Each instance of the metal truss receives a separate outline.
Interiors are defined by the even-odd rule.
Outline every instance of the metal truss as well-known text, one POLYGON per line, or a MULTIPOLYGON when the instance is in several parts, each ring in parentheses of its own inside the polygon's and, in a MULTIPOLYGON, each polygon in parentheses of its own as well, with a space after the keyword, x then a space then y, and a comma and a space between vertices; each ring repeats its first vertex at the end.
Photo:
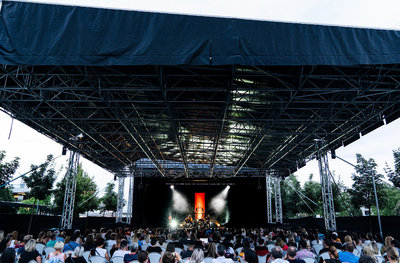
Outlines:
POLYGON ((128 201, 126 218, 126 222, 127 224, 131 224, 132 222, 133 204, 134 190, 135 174, 132 170, 130 173, 129 180, 129 188, 128 201))
POLYGON ((66 181, 64 198, 63 209, 61 220, 61 229, 72 229, 74 210, 75 196, 77 180, 77 173, 79 162, 79 157, 80 155, 78 151, 74 150, 70 150, 70 153, 68 167, 65 178, 66 181))
POLYGON ((326 151, 322 151, 321 149, 324 144, 324 140, 316 140, 315 144, 317 153, 317 158, 319 166, 320 177, 322 193, 323 204, 324 212, 324 219, 325 227, 327 231, 336 231, 336 222, 334 204, 333 196, 332 185, 329 168, 328 159, 326 151))
POLYGON ((273 177, 274 184, 275 202, 275 212, 276 218, 275 218, 277 223, 282 223, 283 221, 283 212, 282 208, 281 191, 280 185, 281 181, 281 178, 278 176, 274 176, 276 177, 273 177))
POLYGON ((125 203, 124 196, 125 177, 122 173, 122 176, 121 173, 118 177, 118 189, 117 204, 116 219, 116 223, 122 223, 123 221, 123 208, 125 203))
POLYGON ((267 207, 267 221, 270 225, 273 221, 272 206, 272 193, 271 180, 271 176, 266 171, 266 189, 267 207))
POLYGON ((74 66, 14 66, 0 65, 0 109, 65 146, 74 147, 69 138, 79 133, 84 135, 81 154, 98 165, 114 173, 118 173, 125 167, 146 161, 144 176, 221 178, 236 176, 265 177, 265 170, 283 171, 282 178, 295 171, 316 154, 314 138, 324 139, 325 143, 321 150, 333 150, 354 141, 380 126, 397 119, 400 115, 400 65, 326 66, 245 67, 241 66, 120 66, 96 67, 74 66))

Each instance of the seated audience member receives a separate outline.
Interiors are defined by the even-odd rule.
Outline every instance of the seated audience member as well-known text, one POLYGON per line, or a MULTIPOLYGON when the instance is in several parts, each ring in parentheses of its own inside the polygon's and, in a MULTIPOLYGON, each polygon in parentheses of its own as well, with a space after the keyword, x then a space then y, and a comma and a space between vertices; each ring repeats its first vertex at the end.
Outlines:
POLYGON ((264 256, 268 254, 269 253, 268 249, 264 244, 264 240, 261 238, 259 238, 257 242, 258 245, 255 248, 255 252, 257 256, 264 256))
POLYGON ((356 263, 359 261, 359 257, 353 254, 354 248, 354 246, 352 242, 347 242, 345 246, 345 251, 337 253, 339 254, 339 260, 342 262, 356 263))
POLYGON ((378 262, 378 261, 375 255, 374 250, 375 249, 373 249, 371 244, 366 244, 365 246, 364 244, 362 251, 362 255, 366 255, 370 257, 375 261, 373 262, 378 262))
POLYGON ((203 258, 204 260, 204 253, 202 249, 200 248, 196 248, 193 252, 190 258, 189 263, 204 263, 203 258))
POLYGON ((172 252, 166 251, 162 257, 161 259, 161 263, 176 263, 181 261, 181 258, 179 254, 175 252, 172 252))
POLYGON ((289 236, 287 244, 286 244, 288 247, 291 246, 297 247, 297 245, 293 236, 292 234, 291 236, 289 236))
POLYGON ((337 248, 333 245, 332 244, 329 248, 328 253, 330 257, 330 259, 327 259, 322 262, 324 263, 340 263, 339 258, 338 251, 337 253, 337 248))
POLYGON ((22 251, 18 262, 21 263, 27 263, 31 260, 35 260, 36 261, 39 263, 41 263, 41 257, 39 253, 36 249, 36 242, 34 239, 30 239, 26 244, 23 251, 22 251))
POLYGON ((16 253, 14 248, 6 248, 3 252, 0 257, 0 263, 15 263, 15 261, 16 253))
POLYGON ((192 256, 194 249, 195 245, 195 241, 191 239, 187 242, 188 247, 186 251, 182 251, 181 255, 182 259, 186 258, 190 258, 192 256))
POLYGON ((17 253, 18 255, 22 253, 23 250, 24 252, 24 248, 27 242, 31 239, 32 239, 32 235, 25 235, 22 241, 22 242, 19 243, 19 248, 17 249, 17 253))
POLYGON ((375 241, 373 237, 373 234, 371 233, 367 233, 366 237, 366 241, 365 239, 364 244, 371 244, 371 242, 375 241))
POLYGON ((287 250, 287 253, 285 259, 291 263, 305 263, 305 261, 303 260, 296 259, 297 251, 296 247, 293 246, 289 246, 287 250))
POLYGON ((280 248, 284 251, 286 251, 288 247, 285 243, 281 237, 279 237, 276 239, 275 246, 277 246, 282 247, 280 248))
POLYGON ((89 234, 86 238, 86 239, 83 245, 84 251, 89 251, 94 248, 96 247, 94 240, 94 236, 91 234, 89 234))
POLYGON ((207 257, 216 258, 217 256, 216 251, 216 247, 215 243, 212 242, 208 244, 208 247, 205 253, 205 257, 207 257))
POLYGON ((380 251, 382 255, 391 247, 392 247, 391 244, 391 242, 395 239, 391 236, 387 236, 385 239, 384 244, 385 245, 381 247, 381 251, 380 251))
POLYGON ((64 241, 65 233, 64 231, 60 233, 60 232, 59 230, 55 230, 54 233, 56 236, 56 241, 60 241, 65 243, 64 241))
POLYGON ((271 259, 270 263, 289 263, 288 261, 283 259, 283 255, 281 247, 277 246, 275 246, 271 251, 271 256, 270 254, 271 259))
POLYGON ((77 243, 77 239, 78 239, 80 234, 79 232, 75 232, 71 237, 70 241, 66 244, 64 246, 63 252, 70 251, 75 251, 73 250, 81 244, 77 243))
POLYGON ((225 251, 226 249, 224 245, 220 244, 217 247, 217 258, 213 259, 213 263, 233 263, 233 261, 231 258, 227 258, 223 255, 225 255, 225 251))
POLYGON ((110 261, 110 256, 109 258, 108 251, 104 248, 105 246, 105 240, 102 238, 100 237, 96 240, 95 245, 96 243, 96 248, 91 250, 90 255, 91 256, 99 256, 103 257, 108 261, 110 261))
POLYGON ((334 231, 331 235, 331 239, 332 245, 336 247, 336 248, 341 250, 343 246, 342 245, 340 241, 340 239, 338 239, 336 231, 335 233, 334 231))
POLYGON ((120 249, 116 250, 113 254, 112 257, 124 257, 125 255, 130 253, 129 249, 128 248, 128 241, 124 239, 120 242, 120 249))
POLYGON ((397 249, 390 247, 386 252, 387 258, 389 262, 390 263, 398 263, 399 261, 399 254, 397 250, 397 249))
POLYGON ((79 246, 75 248, 74 252, 70 256, 66 258, 65 263, 87 263, 84 257, 83 258, 84 248, 81 246, 79 246))
POLYGON ((47 260, 58 259, 50 262, 57 262, 59 261, 64 262, 66 258, 67 257, 65 253, 62 253, 62 250, 64 246, 64 243, 60 241, 59 241, 55 243, 54 247, 55 251, 50 253, 47 258, 47 260))
POLYGON ((253 250, 251 249, 244 249, 243 252, 243 259, 245 262, 252 263, 256 263, 257 261, 257 256, 253 250))
POLYGON ((50 236, 50 240, 47 242, 46 247, 54 247, 55 243, 57 242, 56 240, 56 236, 53 232, 50 236))
POLYGON ((320 255, 325 252, 328 252, 329 248, 332 244, 332 241, 330 239, 326 238, 325 238, 322 243, 323 244, 323 248, 320 250, 319 255, 320 255))
POLYGON ((178 248, 184 249, 184 247, 182 243, 178 241, 178 236, 177 234, 173 234, 172 237, 172 242, 170 242, 170 244, 174 244, 175 248, 177 247, 178 248))
POLYGON ((138 259, 139 263, 149 263, 148 255, 146 251, 140 251, 138 254, 137 259, 138 257, 137 261, 138 259))
POLYGON ((303 260, 305 258, 314 258, 314 254, 310 251, 308 250, 307 246, 307 242, 304 240, 300 240, 299 245, 300 248, 298 252, 297 251, 296 259, 301 260, 303 260))
POLYGON ((138 254, 137 256, 138 248, 138 244, 136 243, 132 243, 130 246, 130 253, 129 253, 125 255, 124 256, 124 263, 127 263, 134 260, 138 260, 138 254))
POLYGON ((360 263, 375 263, 375 262, 370 256, 364 255, 360 257, 359 262, 360 263))

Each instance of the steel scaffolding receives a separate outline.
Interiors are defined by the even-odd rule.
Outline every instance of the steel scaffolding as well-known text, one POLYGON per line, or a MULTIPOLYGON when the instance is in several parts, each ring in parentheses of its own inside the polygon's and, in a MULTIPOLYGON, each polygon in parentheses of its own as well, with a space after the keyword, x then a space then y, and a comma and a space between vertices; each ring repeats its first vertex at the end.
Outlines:
POLYGON ((275 202, 276 218, 276 222, 278 223, 282 223, 283 221, 282 203, 281 196, 281 189, 280 187, 281 179, 279 176, 275 176, 277 177, 274 177, 274 181, 275 197, 275 202))
POLYGON ((323 150, 324 142, 323 140, 316 140, 316 148, 317 158, 319 166, 320 177, 322 193, 323 204, 324 212, 324 217, 325 227, 327 231, 336 231, 336 222, 334 204, 332 188, 332 183, 331 181, 329 167, 327 153, 323 150))
POLYGON ((77 179, 77 173, 79 161, 79 156, 80 156, 79 152, 74 150, 70 150, 70 154, 68 167, 67 172, 65 178, 66 182, 64 198, 64 202, 62 215, 61 222, 61 229, 72 229, 73 216, 74 212, 74 207, 76 187, 77 179))
POLYGON ((266 171, 266 188, 267 206, 267 221, 269 224, 272 223, 273 218, 272 209, 272 195, 271 180, 271 176, 266 171))
POLYGON ((125 200, 124 199, 124 190, 125 176, 124 174, 120 174, 118 178, 118 189, 117 204, 116 219, 116 223, 122 223, 123 221, 123 209, 125 200))
POLYGON ((126 223, 129 224, 131 224, 133 208, 133 204, 134 188, 134 179, 135 173, 134 171, 130 171, 129 178, 129 188, 128 203, 126 219, 126 223))

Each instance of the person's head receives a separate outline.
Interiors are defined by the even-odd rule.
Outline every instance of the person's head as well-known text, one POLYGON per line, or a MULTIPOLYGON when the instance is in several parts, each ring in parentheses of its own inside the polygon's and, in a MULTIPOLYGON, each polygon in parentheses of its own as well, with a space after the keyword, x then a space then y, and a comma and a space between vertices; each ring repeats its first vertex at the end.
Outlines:
POLYGON ((226 248, 224 245, 220 244, 219 244, 217 248, 217 255, 220 256, 224 256, 226 248))
POLYGON ((353 241, 351 236, 350 235, 346 235, 344 238, 344 242, 347 243, 348 242, 352 242, 353 241))
POLYGON ((4 237, 4 231, 2 230, 0 230, 0 242, 4 239, 5 235, 4 237))
POLYGON ((16 253, 14 248, 6 248, 3 252, 0 258, 0 263, 15 263, 15 259, 16 253))
POLYGON ((302 249, 307 249, 307 242, 304 240, 300 240, 299 243, 299 247, 302 249))
POLYGON ((345 247, 346 251, 353 253, 354 249, 354 244, 351 242, 346 242, 346 243, 345 247))
POLYGON ((371 257, 366 255, 362 255, 359 259, 358 263, 376 263, 374 259, 371 257))
POLYGON ((207 252, 207 256, 210 257, 215 258, 217 256, 216 251, 216 247, 215 243, 211 242, 208 247, 207 252))
POLYGON ((374 251, 374 254, 377 255, 379 254, 379 249, 377 244, 374 240, 372 243, 371 241, 371 245, 374 251))
POLYGON ((18 240, 18 234, 19 236, 18 231, 14 231, 11 233, 14 240, 18 240))
POLYGON ((188 241, 188 247, 192 249, 194 248, 195 244, 195 240, 191 239, 188 241))
POLYGON ((34 252, 32 251, 36 250, 36 241, 34 239, 30 239, 26 244, 25 247, 25 251, 28 252, 34 252))
POLYGON ((71 236, 71 241, 76 241, 80 236, 80 232, 74 232, 71 236))
POLYGON ((337 240, 337 236, 336 232, 335 232, 331 234, 331 240, 335 242, 337 240))
POLYGON ((375 240, 373 238, 373 234, 371 233, 367 233, 366 238, 371 241, 375 240))
POLYGON ((123 250, 127 250, 128 248, 128 241, 124 239, 122 241, 121 239, 120 245, 120 249, 123 250))
POLYGON ((138 244, 136 243, 132 243, 129 247, 131 252, 134 253, 136 253, 138 250, 138 244))
POLYGON ((175 252, 172 252, 166 251, 163 256, 162 259, 162 263, 175 263, 176 255, 175 257, 175 252))
POLYGON ((56 239, 56 235, 53 233, 51 234, 50 235, 50 239, 54 241, 56 239))
POLYGON ((167 251, 172 253, 173 252, 175 252, 175 244, 172 243, 168 243, 166 248, 166 252, 167 251))
POLYGON ((148 261, 148 255, 146 251, 140 251, 138 254, 138 261, 141 263, 147 263, 148 261))
POLYGON ((385 247, 387 248, 391 247, 391 242, 395 239, 391 236, 387 236, 385 239, 384 244, 385 242, 385 247))
POLYGON ((150 240, 150 244, 153 246, 155 246, 157 242, 157 239, 153 238, 150 240))
POLYGON ((374 250, 370 244, 366 244, 366 246, 365 244, 362 250, 362 254, 365 255, 369 256, 374 259, 375 262, 375 255, 374 250))
POLYGON ((105 241, 104 239, 100 237, 101 238, 97 238, 95 242, 96 247, 104 247, 105 245, 105 241))
POLYGON ((339 257, 338 252, 335 246, 331 245, 328 250, 328 252, 331 258, 333 258, 337 260, 339 257))
POLYGON ((293 246, 289 246, 287 250, 287 254, 290 260, 291 259, 295 259, 297 253, 297 249, 293 246))
POLYGON ((204 258, 204 253, 202 249, 198 248, 194 250, 190 259, 191 262, 198 263, 202 262, 204 258))
POLYGON ((259 246, 263 246, 264 242, 265 241, 261 238, 259 238, 257 242, 259 246))
POLYGON ((24 244, 26 244, 29 240, 33 238, 32 235, 25 235, 23 239, 24 244))
POLYGON ((399 258, 399 253, 397 249, 395 248, 390 247, 386 252, 387 256, 389 260, 390 261, 395 262, 393 261, 398 262, 399 258))
POLYGON ((76 257, 82 257, 84 252, 84 247, 80 246, 78 246, 74 249, 73 256, 76 257))
POLYGON ((63 249, 64 245, 64 243, 60 241, 59 241, 55 243, 54 248, 57 252, 57 250, 60 251, 63 249))
POLYGON ((274 259, 282 258, 283 256, 283 254, 281 248, 279 246, 275 246, 272 250, 271 253, 271 257, 274 259))
POLYGON ((255 263, 257 262, 257 258, 255 252, 254 254, 253 250, 249 249, 244 249, 244 258, 246 262, 251 263, 255 263))

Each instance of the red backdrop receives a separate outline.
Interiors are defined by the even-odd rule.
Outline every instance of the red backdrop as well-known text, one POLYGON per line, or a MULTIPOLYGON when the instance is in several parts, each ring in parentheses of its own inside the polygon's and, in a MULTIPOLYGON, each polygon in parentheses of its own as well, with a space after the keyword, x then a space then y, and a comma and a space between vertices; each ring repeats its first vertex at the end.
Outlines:
POLYGON ((205 215, 205 193, 195 193, 195 219, 204 219, 205 215))

